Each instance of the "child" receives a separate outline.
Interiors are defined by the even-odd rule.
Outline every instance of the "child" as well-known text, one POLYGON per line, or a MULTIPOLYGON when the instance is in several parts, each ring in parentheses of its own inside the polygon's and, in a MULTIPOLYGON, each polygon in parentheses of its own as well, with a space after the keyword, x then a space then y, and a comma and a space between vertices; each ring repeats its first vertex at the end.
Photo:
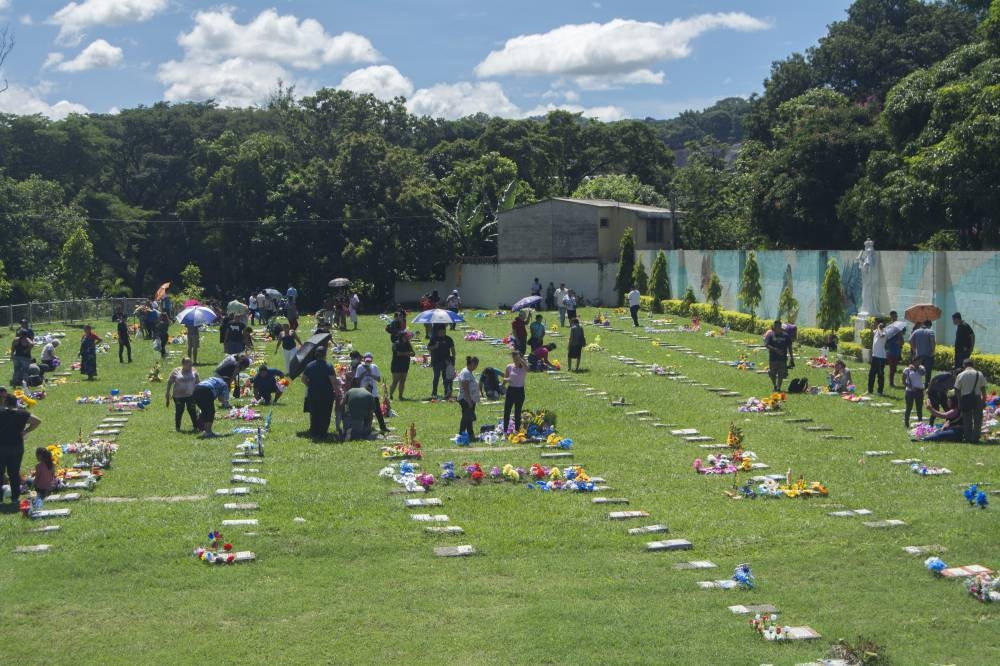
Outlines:
POLYGON ((50 450, 44 447, 38 447, 36 450, 36 457, 38 464, 35 469, 34 476, 34 486, 39 496, 43 498, 47 497, 55 489, 56 483, 55 470, 52 455, 50 450))
POLYGON ((918 421, 922 420, 922 408, 924 397, 924 370, 918 357, 914 356, 909 364, 902 374, 905 393, 905 411, 904 420, 905 428, 909 428, 911 412, 915 402, 918 421))

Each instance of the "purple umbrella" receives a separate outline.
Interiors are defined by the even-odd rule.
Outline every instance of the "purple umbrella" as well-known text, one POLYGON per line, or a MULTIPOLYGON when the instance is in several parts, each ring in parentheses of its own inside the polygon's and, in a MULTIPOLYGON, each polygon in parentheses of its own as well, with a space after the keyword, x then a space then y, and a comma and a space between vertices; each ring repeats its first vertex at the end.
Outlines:
POLYGON ((521 299, 514 304, 511 309, 513 311, 517 311, 523 308, 536 306, 542 301, 542 297, 537 295, 533 295, 521 299))

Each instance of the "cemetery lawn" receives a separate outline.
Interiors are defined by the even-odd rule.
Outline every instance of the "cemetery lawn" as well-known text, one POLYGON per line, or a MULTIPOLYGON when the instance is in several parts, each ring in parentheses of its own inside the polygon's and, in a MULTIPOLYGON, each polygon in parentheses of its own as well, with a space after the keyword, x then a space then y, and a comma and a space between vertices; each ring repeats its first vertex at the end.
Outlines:
MULTIPOLYGON (((769 394, 767 377, 633 339, 631 321, 612 320, 624 333, 586 328, 588 343, 599 339, 606 352, 584 352, 579 382, 609 394, 598 398, 543 374, 528 375, 526 408, 555 410, 560 433, 573 439, 573 462, 606 479, 612 489, 602 495, 628 498, 629 506, 594 506, 589 494, 547 493, 512 484, 435 485, 426 496, 442 498, 444 506, 410 511, 378 472, 384 465, 376 442, 314 443, 300 434, 308 428, 298 381, 273 410, 273 424, 259 470, 269 483, 236 500, 214 494, 230 484, 232 454, 242 435, 203 441, 173 430, 173 407, 163 407, 164 384, 147 384, 146 373, 158 357, 145 340, 134 341, 135 363, 119 365, 116 352, 98 355, 99 379, 54 386, 34 410, 44 423, 27 441, 26 469, 36 446, 72 441, 96 428, 107 407, 75 404, 77 395, 153 389, 152 406, 128 420, 114 464, 92 494, 70 505, 72 516, 43 522, 0 513, 3 660, 12 664, 257 663, 503 663, 796 664, 820 658, 837 639, 871 638, 894 664, 1000 664, 1000 604, 982 605, 966 592, 964 582, 936 579, 903 546, 942 543, 949 566, 980 564, 1000 569, 1000 495, 986 511, 967 507, 960 484, 983 481, 1000 490, 1000 447, 910 443, 899 414, 823 396, 789 396, 784 414, 813 421, 785 424, 784 417, 737 413, 737 401, 618 362, 612 354, 674 367, 695 381, 740 392, 742 399, 769 394), (743 428, 748 448, 777 473, 821 481, 830 489, 828 498, 733 501, 724 495, 734 479, 694 474, 692 460, 711 453, 653 426, 653 421, 692 428, 723 443, 731 420, 743 428), (727 605, 764 603, 778 606, 784 624, 811 626, 823 636, 819 641, 765 643, 727 605), (190 553, 216 528, 239 550, 255 550, 257 562, 227 567, 206 566, 190 553), (738 563, 749 562, 758 581, 755 591, 700 590, 695 581, 729 578, 738 563), (884 457, 864 457, 865 450, 888 450, 953 470, 950 476, 924 478, 884 457), (444 513, 465 535, 429 537, 409 513, 444 513), (691 551, 646 553, 646 541, 686 538, 695 545, 691 551), (434 546, 472 544, 479 554, 463 558, 435 558, 434 546), (257 501, 260 510, 241 517, 222 509, 225 501, 257 501), (628 527, 668 524, 669 535, 628 536, 628 527), (608 511, 648 510, 648 519, 610 521, 608 511), (718 569, 682 571, 672 565, 690 560, 711 560, 718 569), (12 555, 15 545, 52 544, 49 553, 12 555), (873 530, 862 521, 901 518, 908 526, 873 530), (871 509, 871 518, 833 518, 831 510, 871 509), (221 527, 231 517, 258 518, 257 527, 221 527), (27 531, 42 524, 60 524, 62 531, 42 534, 27 531), (630 406, 610 407, 607 399, 621 396, 630 406), (95 501, 107 497, 136 498, 119 504, 95 501), (833 431, 807 432, 803 426, 830 426, 833 431), (654 421, 626 414, 648 409, 654 421)), ((542 461, 536 448, 469 453, 452 447, 460 415, 457 404, 422 404, 430 392, 431 371, 415 365, 409 373, 406 402, 395 402, 397 435, 413 422, 426 452, 422 467, 437 475, 441 462, 530 465, 542 461)), ((646 335, 720 359, 736 360, 739 340, 676 332, 646 335)), ((363 316, 360 330, 337 336, 373 354, 388 378, 389 345, 382 320, 363 316)), ((504 368, 510 355, 484 342, 469 342, 453 331, 460 359, 475 353, 484 365, 504 368)), ((222 354, 215 335, 203 334, 200 372, 207 377, 222 354)), ((509 317, 475 318, 468 312, 469 326, 500 337, 509 331, 509 317)), ((80 329, 68 326, 62 357, 72 361, 80 329)), ((802 358, 793 374, 824 384, 826 372, 808 369, 802 358)), ((497 418, 502 404, 478 407, 480 425, 497 418)), ((887 388, 886 401, 902 409, 902 390, 887 388)), ((565 365, 566 337, 558 337, 554 356, 565 365)), ((112 324, 102 321, 95 329, 109 340, 112 324)), ((272 366, 282 365, 270 342, 266 349, 272 366)), ((216 432, 228 432, 233 424, 219 419, 216 432)), ((163 365, 162 376, 179 363, 179 356, 163 365)), ((762 368, 764 352, 749 352, 762 368)), ((854 363, 858 382, 868 374, 854 363)), ((11 366, 0 366, 6 384, 11 366)))

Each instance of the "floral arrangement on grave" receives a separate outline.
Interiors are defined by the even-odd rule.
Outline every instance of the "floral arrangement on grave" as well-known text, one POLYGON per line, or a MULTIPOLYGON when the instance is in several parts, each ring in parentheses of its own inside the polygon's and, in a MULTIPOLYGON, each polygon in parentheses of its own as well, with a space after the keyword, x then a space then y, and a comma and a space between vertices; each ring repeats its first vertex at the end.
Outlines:
MULTIPOLYGON (((76 456, 75 468, 110 468, 114 454, 118 451, 117 443, 99 439, 92 439, 86 442, 81 441, 65 444, 58 447, 60 454, 68 454, 76 456)), ((53 452, 53 461, 56 462, 57 456, 53 452)), ((54 447, 49 447, 51 451, 54 447)))
POLYGON ((151 368, 147 376, 147 380, 152 383, 161 382, 160 374, 161 368, 160 363, 156 362, 151 368))
POLYGON ((744 435, 741 428, 737 427, 734 422, 730 422, 729 431, 727 437, 727 444, 730 448, 740 450, 742 449, 744 440, 744 435))
POLYGON ((786 637, 784 627, 778 621, 778 615, 773 613, 760 615, 758 612, 750 621, 750 627, 766 640, 784 640, 786 637))
POLYGON ((749 564, 745 563, 740 563, 735 569, 732 578, 741 588, 748 590, 753 590, 755 587, 755 580, 749 564))
POLYGON ((233 547, 231 543, 224 541, 221 533, 216 530, 208 533, 208 538, 209 542, 207 546, 194 548, 193 554, 200 560, 208 564, 233 564, 235 561, 235 556, 232 551, 233 547))
POLYGON ((786 480, 785 484, 779 484, 777 480, 771 478, 758 485, 754 492, 757 497, 776 498, 786 497, 791 498, 806 498, 820 496, 828 496, 828 488, 820 481, 807 482, 800 476, 796 482, 792 483, 786 480))
POLYGON ((749 359, 746 353, 740 353, 735 362, 730 364, 737 369, 745 371, 750 370, 754 370, 756 367, 755 363, 749 359))
POLYGON ((736 474, 740 471, 750 471, 757 456, 751 451, 743 451, 738 449, 733 451, 732 455, 721 454, 708 456, 704 463, 700 458, 696 458, 692 465, 696 473, 708 475, 729 474, 736 474))
POLYGON ((760 413, 778 411, 782 410, 782 404, 787 398, 787 394, 775 392, 768 396, 761 398, 752 397, 738 407, 739 413, 760 413))
POLYGON ((471 330, 463 337, 467 341, 480 341, 485 340, 487 336, 483 331, 479 330, 471 330))
MULTIPOLYGON (((29 395, 19 388, 15 389, 13 394, 20 406, 30 410, 32 408, 37 404, 37 399, 31 395, 29 395)), ((44 397, 44 392, 42 392, 42 397, 44 397)))
POLYGON ((1000 602, 1000 576, 996 577, 992 577, 988 574, 984 573, 977 576, 970 581, 968 585, 968 591, 982 603, 1000 602))
POLYGON ((394 459, 422 459, 422 444, 417 438, 416 424, 412 422, 404 433, 405 441, 401 444, 390 445, 381 447, 381 454, 383 458, 394 459))
POLYGON ((279 393, 283 394, 290 387, 291 381, 286 377, 282 377, 276 382, 276 386, 279 393))
POLYGON ((261 418, 261 413, 249 406, 244 406, 242 407, 232 407, 224 417, 227 419, 249 421, 257 420, 261 418))
POLYGON ((807 360, 807 365, 812 368, 819 369, 832 369, 836 363, 824 357, 814 357, 807 360))
POLYGON ((983 491, 979 489, 978 484, 971 484, 968 488, 963 491, 963 495, 971 508, 977 506, 981 509, 986 509, 989 503, 987 494, 983 491))
POLYGON ((937 556, 933 556, 926 559, 924 562, 925 567, 936 577, 942 577, 943 570, 947 568, 947 564, 937 556))

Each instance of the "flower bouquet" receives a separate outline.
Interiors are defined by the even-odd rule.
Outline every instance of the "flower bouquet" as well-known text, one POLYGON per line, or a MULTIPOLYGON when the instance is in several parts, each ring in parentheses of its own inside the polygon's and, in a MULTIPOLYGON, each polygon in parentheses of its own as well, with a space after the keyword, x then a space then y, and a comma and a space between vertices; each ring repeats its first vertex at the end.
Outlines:
POLYGON ((738 411, 742 413, 759 413, 776 411, 780 411, 782 407, 782 403, 787 399, 787 394, 775 392, 768 396, 761 398, 751 397, 743 404, 738 407, 738 411))
POLYGON ((981 602, 985 603, 996 602, 1000 601, 1000 576, 994 577, 984 573, 972 579, 968 585, 968 591, 981 602))
POLYGON ((772 613, 763 615, 758 613, 750 621, 750 627, 765 639, 770 641, 783 640, 786 638, 783 626, 778 623, 778 614, 772 613))
POLYGON ((962 492, 970 507, 977 506, 982 509, 986 509, 989 503, 987 494, 979 489, 978 484, 972 484, 962 492))
POLYGON ((246 562, 255 560, 255 553, 247 551, 234 552, 232 544, 223 540, 221 533, 216 530, 208 533, 209 545, 195 548, 193 554, 201 561, 207 564, 222 565, 229 565, 239 562, 246 562))

